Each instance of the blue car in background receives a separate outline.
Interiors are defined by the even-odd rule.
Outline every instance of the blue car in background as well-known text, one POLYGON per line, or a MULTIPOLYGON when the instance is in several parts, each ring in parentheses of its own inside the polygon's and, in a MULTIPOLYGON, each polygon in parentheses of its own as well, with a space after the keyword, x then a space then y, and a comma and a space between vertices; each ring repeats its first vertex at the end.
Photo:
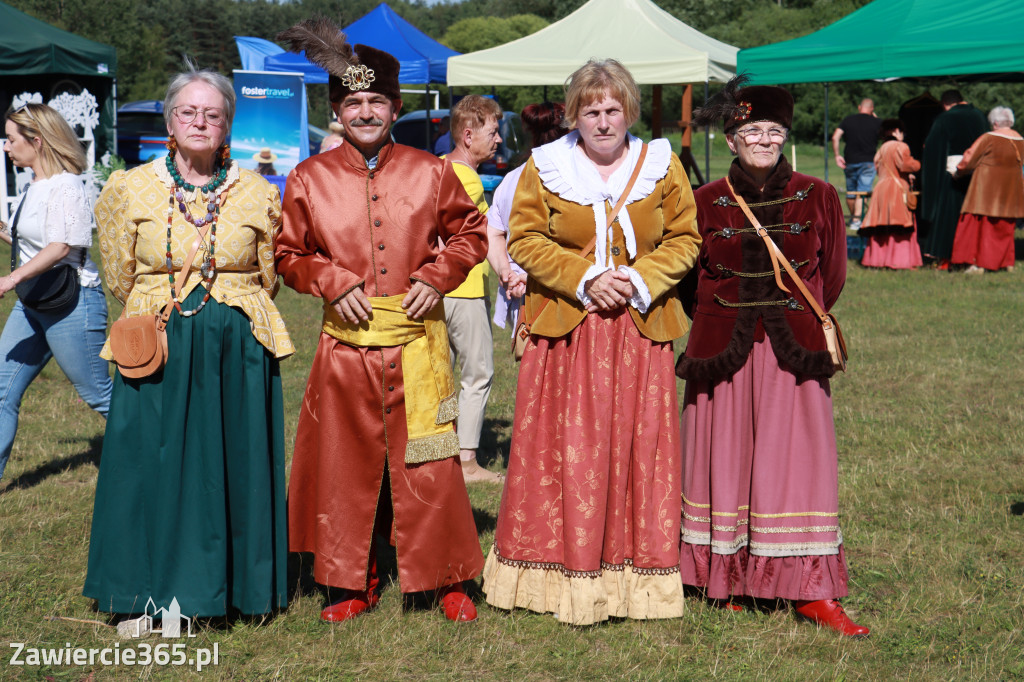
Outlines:
MULTIPOLYGON (((122 157, 129 168, 137 166, 167 155, 166 143, 168 136, 163 114, 163 100, 141 100, 127 103, 118 108, 117 127, 117 141, 118 155, 122 157)), ((311 156, 319 152, 321 142, 329 133, 311 124, 308 128, 310 151, 311 156)))
POLYGON ((166 125, 163 116, 163 102, 159 100, 141 100, 127 103, 118 108, 117 123, 117 143, 118 155, 122 157, 130 168, 167 155, 166 143, 168 136, 166 125))

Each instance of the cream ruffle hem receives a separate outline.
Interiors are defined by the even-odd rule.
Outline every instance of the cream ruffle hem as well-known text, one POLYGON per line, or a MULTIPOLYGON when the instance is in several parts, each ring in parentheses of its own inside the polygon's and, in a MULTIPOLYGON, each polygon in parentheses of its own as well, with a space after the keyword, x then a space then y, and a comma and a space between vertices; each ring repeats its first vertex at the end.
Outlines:
POLYGON ((656 619, 681 617, 683 613, 683 590, 678 566, 664 569, 638 569, 628 559, 623 565, 603 565, 599 571, 581 573, 567 570, 562 565, 510 560, 499 557, 493 546, 488 555, 483 572, 483 590, 490 605, 507 610, 522 608, 541 613, 553 613, 560 622, 575 625, 590 625, 613 618, 656 619))

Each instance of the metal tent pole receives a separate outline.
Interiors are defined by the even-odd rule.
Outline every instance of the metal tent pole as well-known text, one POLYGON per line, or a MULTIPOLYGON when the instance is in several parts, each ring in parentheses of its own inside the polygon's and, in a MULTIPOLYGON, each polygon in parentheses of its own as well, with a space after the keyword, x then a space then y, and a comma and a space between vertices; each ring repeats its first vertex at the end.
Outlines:
MULTIPOLYGON (((705 127, 705 177, 709 183, 711 181, 710 168, 710 150, 711 144, 710 127, 705 127)), ((704 94, 704 104, 707 104, 709 97, 709 83, 706 79, 705 83, 704 94)))
POLYGON ((829 183, 829 144, 830 140, 829 129, 829 83, 825 83, 824 86, 824 182, 829 183))
POLYGON ((429 82, 425 86, 425 107, 426 111, 425 120, 425 145, 424 149, 433 153, 433 147, 431 137, 431 112, 430 89, 429 82))

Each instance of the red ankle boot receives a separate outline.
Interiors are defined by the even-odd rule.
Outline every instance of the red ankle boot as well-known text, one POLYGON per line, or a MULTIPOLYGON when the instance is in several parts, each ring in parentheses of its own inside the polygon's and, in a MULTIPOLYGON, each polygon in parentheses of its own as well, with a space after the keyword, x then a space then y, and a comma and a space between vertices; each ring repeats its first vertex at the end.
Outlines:
POLYGON ((845 636, 854 637, 860 637, 867 636, 870 632, 869 628, 858 625, 851 620, 837 600, 831 599, 827 600, 803 601, 793 601, 795 610, 801 616, 818 624, 832 629, 845 636))
POLYGON ((438 589, 437 594, 438 599, 443 608, 446 618, 451 621, 458 622, 469 622, 477 619, 477 611, 471 599, 467 596, 461 583, 457 583, 438 589))
POLYGON ((375 555, 370 556, 368 589, 364 591, 345 590, 342 598, 323 609, 321 613, 321 619, 326 622, 333 623, 338 623, 348 620, 374 608, 378 603, 380 598, 379 591, 379 581, 376 570, 375 555))

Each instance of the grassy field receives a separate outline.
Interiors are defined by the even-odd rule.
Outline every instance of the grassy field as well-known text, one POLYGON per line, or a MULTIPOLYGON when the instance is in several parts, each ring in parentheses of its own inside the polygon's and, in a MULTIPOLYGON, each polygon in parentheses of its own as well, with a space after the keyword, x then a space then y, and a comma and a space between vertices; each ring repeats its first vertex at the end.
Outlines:
MULTIPOLYGON (((459 626, 446 622, 438 611, 404 609, 396 584, 388 586, 377 611, 337 627, 319 623, 320 595, 308 587, 308 567, 295 558, 290 581, 296 591, 287 610, 267 622, 203 627, 195 640, 143 640, 149 645, 184 642, 190 655, 216 644, 220 663, 199 673, 182 666, 10 666, 14 642, 32 647, 141 648, 104 626, 53 618, 99 619, 92 602, 81 596, 103 423, 81 403, 55 363, 47 367, 24 398, 20 431, 0 494, 0 680, 164 679, 261 680, 409 679, 540 680, 567 679, 1024 679, 1024 270, 974 277, 931 270, 898 273, 865 270, 852 263, 847 287, 836 308, 851 350, 850 372, 833 381, 840 470, 840 509, 851 579, 848 611, 873 630, 870 638, 851 642, 797 621, 784 605, 765 603, 761 612, 727 613, 690 598, 682 619, 650 622, 623 621, 583 629, 561 625, 548 615, 498 612, 481 603, 478 623, 459 626)), ((311 361, 320 316, 317 302, 285 289, 278 299, 299 352, 283 363, 289 458, 302 390, 311 361)), ((514 405, 515 371, 503 333, 495 333, 496 377, 480 459, 496 470, 504 466, 514 405)), ((490 546, 501 491, 478 483, 470 488, 483 549, 490 546)), ((0 321, 4 321, 14 300, 0 299, 0 321)))

